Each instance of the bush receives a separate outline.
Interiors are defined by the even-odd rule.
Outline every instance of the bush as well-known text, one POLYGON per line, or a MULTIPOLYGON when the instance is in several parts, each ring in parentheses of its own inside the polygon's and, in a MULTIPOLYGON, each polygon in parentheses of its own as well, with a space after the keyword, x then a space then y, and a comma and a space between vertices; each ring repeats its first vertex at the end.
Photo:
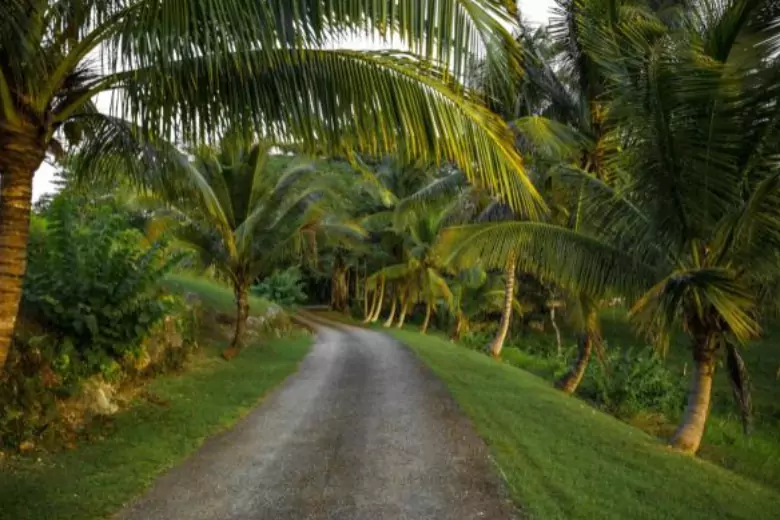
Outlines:
POLYGON ((652 411, 672 415, 676 414, 684 405, 685 393, 685 382, 668 370, 660 357, 650 352, 650 346, 639 349, 633 348, 608 351, 607 358, 604 363, 595 359, 590 363, 579 392, 583 397, 592 401, 618 417, 629 418, 641 411, 652 411))
POLYGON ((159 282, 178 258, 163 260, 163 242, 144 246, 144 237, 136 230, 128 229, 125 219, 110 210, 96 213, 88 219, 80 218, 72 202, 65 198, 57 198, 52 204, 44 231, 37 231, 30 253, 22 303, 24 316, 43 327, 57 341, 48 341, 44 354, 51 360, 52 367, 57 373, 79 379, 100 372, 108 379, 116 378, 120 371, 118 363, 128 355, 137 353, 142 340, 172 309, 173 299, 160 293, 159 282))
POLYGON ((471 350, 487 352, 487 348, 491 341, 493 340, 495 333, 488 331, 476 331, 472 330, 464 334, 460 339, 459 344, 471 350))
POLYGON ((306 300, 306 294, 304 290, 304 284, 300 270, 296 267, 292 267, 282 271, 275 271, 258 284, 252 287, 251 292, 257 296, 273 302, 281 306, 289 307, 304 303, 306 300))

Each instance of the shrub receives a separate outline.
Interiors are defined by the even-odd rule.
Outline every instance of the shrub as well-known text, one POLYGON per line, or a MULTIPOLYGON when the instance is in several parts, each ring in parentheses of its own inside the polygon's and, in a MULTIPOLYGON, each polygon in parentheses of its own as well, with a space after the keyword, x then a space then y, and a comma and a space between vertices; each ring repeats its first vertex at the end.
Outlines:
POLYGON ((650 351, 650 346, 640 349, 632 348, 621 350, 611 349, 604 363, 595 360, 590 363, 580 390, 581 395, 619 417, 628 418, 641 411, 653 411, 673 415, 679 411, 684 404, 685 392, 685 382, 667 369, 661 358, 650 351))
POLYGON ((482 351, 487 351, 488 346, 494 337, 494 333, 489 331, 471 330, 463 335, 460 340, 459 344, 471 350, 482 351))
POLYGON ((304 290, 304 284, 300 270, 296 267, 292 267, 282 271, 275 271, 258 284, 252 287, 251 292, 255 295, 283 306, 294 306, 306 302, 306 294, 304 290))
POLYGON ((52 366, 58 373, 78 379, 100 372, 108 379, 116 378, 121 370, 117 363, 129 354, 137 353, 141 341, 171 308, 174 299, 160 294, 159 281, 175 263, 177 258, 163 260, 163 242, 144 246, 144 237, 136 230, 128 229, 125 219, 106 208, 85 220, 75 211, 73 202, 65 198, 57 198, 49 211, 45 231, 39 230, 35 239, 37 247, 31 247, 23 297, 23 310, 26 317, 39 324, 57 340, 48 342, 47 352, 52 366))

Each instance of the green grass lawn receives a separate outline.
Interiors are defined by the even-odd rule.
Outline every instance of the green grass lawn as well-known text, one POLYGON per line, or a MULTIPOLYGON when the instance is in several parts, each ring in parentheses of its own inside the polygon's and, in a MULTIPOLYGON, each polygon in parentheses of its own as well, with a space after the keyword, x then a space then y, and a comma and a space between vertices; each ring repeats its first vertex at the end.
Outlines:
MULTIPOLYGON (((699 456, 772 487, 780 492, 780 381, 777 376, 780 365, 780 328, 770 325, 762 338, 747 345, 742 352, 750 373, 754 406, 754 431, 749 437, 743 434, 741 420, 733 399, 731 387, 723 365, 715 374, 711 414, 699 456)), ((518 348, 505 348, 502 356, 505 361, 551 381, 566 371, 567 361, 551 355, 555 348, 552 333, 530 333, 512 339, 512 343, 518 348)), ((627 321, 625 310, 616 308, 602 311, 602 331, 608 349, 641 347, 647 343, 638 338, 627 321)), ((679 385, 687 390, 692 362, 687 336, 678 333, 673 339, 665 360, 666 365, 678 379, 679 385)), ((632 422, 645 428, 651 433, 663 434, 673 429, 679 419, 679 415, 667 417, 667 424, 659 425, 655 419, 647 421, 641 416, 632 422)), ((573 349, 574 338, 567 336, 564 343, 573 349)), ((679 413, 683 410, 685 402, 681 402, 679 413)))
POLYGON ((445 382, 456 400, 473 421, 478 432, 488 443, 517 503, 534 518, 543 519, 713 519, 777 519, 780 506, 780 494, 758 483, 708 462, 671 452, 655 438, 589 406, 578 399, 567 397, 553 389, 548 382, 525 371, 455 345, 442 339, 404 330, 391 329, 390 333, 413 349, 445 382))
MULTIPOLYGON (((255 406, 265 394, 292 373, 309 350, 311 338, 304 335, 250 346, 230 363, 217 357, 223 345, 206 345, 185 374, 162 376, 149 383, 146 389, 157 405, 146 399, 111 418, 101 430, 104 439, 79 446, 74 450, 41 457, 40 462, 29 458, 8 461, 0 467, 0 519, 16 520, 71 519, 82 520, 104 518, 150 485, 158 474, 180 462, 203 443, 205 439, 232 425, 255 406)), ((200 294, 206 303, 232 302, 229 290, 203 281, 176 278, 174 283, 181 289, 200 294)), ((260 300, 253 311, 263 308, 260 300)))
MULTIPOLYGON (((230 288, 192 274, 184 273, 170 273, 163 282, 163 286, 170 291, 183 294, 190 293, 197 294, 206 305, 220 312, 227 313, 235 313, 236 307, 234 295, 230 288)), ((255 314, 262 314, 269 305, 267 301, 250 295, 250 313, 255 314)))

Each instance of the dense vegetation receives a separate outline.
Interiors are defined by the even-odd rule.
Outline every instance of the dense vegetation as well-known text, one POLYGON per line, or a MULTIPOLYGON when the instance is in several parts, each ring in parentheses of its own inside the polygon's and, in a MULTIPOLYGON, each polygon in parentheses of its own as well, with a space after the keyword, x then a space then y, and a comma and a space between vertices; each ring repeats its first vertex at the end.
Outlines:
MULTIPOLYGON (((417 350, 447 382, 506 460, 521 447, 538 473, 516 493, 533 511, 551 518, 609 507, 600 490, 566 495, 563 506, 539 489, 546 470, 590 480, 593 468, 564 467, 545 439, 586 427, 584 402, 648 431, 682 453, 697 454, 735 471, 735 494, 720 496, 729 474, 708 464, 698 477, 678 458, 662 458, 648 435, 608 461, 632 465, 625 474, 609 473, 611 483, 627 478, 639 493, 683 474, 685 483, 709 479, 720 506, 761 512, 780 483, 780 409, 777 404, 780 358, 770 336, 780 309, 780 6, 771 0, 561 0, 549 27, 526 27, 510 0, 396 0, 379 9, 374 0, 348 2, 221 0, 216 10, 205 0, 174 1, 9 0, 0 7, 0 447, 25 453, 74 446, 107 417, 143 411, 135 395, 158 374, 196 367, 201 343, 233 363, 216 366, 207 384, 218 385, 233 370, 260 376, 277 353, 252 347, 296 333, 284 311, 305 303, 325 305, 376 327, 418 326, 422 334, 442 335, 463 347, 446 360, 439 340, 420 340, 417 350), (31 178, 47 154, 60 167, 61 191, 31 207, 31 178), (400 38, 399 52, 346 51, 333 42, 356 36, 400 38), (508 402, 533 392, 554 419, 524 426, 535 435, 522 439, 510 431, 538 416, 508 402), (467 350, 476 351, 536 373, 550 385, 467 350), (116 92, 109 115, 100 108, 97 95, 116 92), (461 364, 475 367, 474 381, 458 381, 461 364), (490 390, 473 386, 500 373, 490 390), (94 60, 99 50, 115 59, 94 60)), ((583 446, 567 446, 565 457, 607 453, 610 438, 623 444, 629 427, 600 415, 596 433, 582 434, 583 446)), ((305 345, 291 339, 295 354, 269 373, 269 387, 291 370, 305 345)), ((242 388, 237 399, 213 400, 214 406, 244 407, 258 395, 242 388)), ((657 504, 659 516, 678 517, 683 496, 674 492, 674 503, 657 504)), ((211 421, 192 430, 199 436, 214 430, 211 421)), ((160 458, 155 471, 188 450, 160 458)), ((124 480, 118 498, 138 487, 124 480)), ((146 429, 122 420, 129 434, 146 429)), ((629 514, 619 502, 609 514, 629 514)))

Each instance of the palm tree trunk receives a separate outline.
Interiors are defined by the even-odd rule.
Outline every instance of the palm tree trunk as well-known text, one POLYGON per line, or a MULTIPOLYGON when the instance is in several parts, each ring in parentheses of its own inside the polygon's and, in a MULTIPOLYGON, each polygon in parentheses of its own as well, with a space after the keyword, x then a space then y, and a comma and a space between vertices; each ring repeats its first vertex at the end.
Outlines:
POLYGON ((514 293, 516 265, 516 260, 514 254, 510 254, 507 263, 505 271, 506 282, 505 283, 505 297, 504 306, 498 330, 496 335, 489 347, 492 356, 497 359, 499 358, 508 333, 509 327, 511 322, 512 310, 514 299, 514 293))
POLYGON ((376 311, 377 306, 379 302, 380 294, 380 288, 378 284, 374 290, 373 296, 371 298, 370 307, 362 323, 368 323, 372 320, 376 311))
POLYGON ((554 305, 550 309, 550 315, 551 323, 554 329, 556 335, 557 355, 560 358, 562 355, 562 349, 561 332, 556 320, 556 309, 554 305))
POLYGON ((400 312, 399 319, 396 325, 397 328, 402 328, 404 324, 406 315, 407 315, 409 304, 411 298, 406 297, 403 301, 400 312))
POLYGON ((459 312, 455 318, 455 322, 452 331, 449 338, 453 341, 458 341, 461 339, 464 322, 462 316, 459 312))
POLYGON ((43 161, 46 147, 37 136, 37 132, 24 133, 13 133, 4 128, 0 133, 0 375, 2 373, 12 342, 22 291, 22 285, 27 263, 27 250, 32 199, 32 181, 35 172, 43 161))
POLYGON ((593 345, 593 339, 590 334, 585 333, 580 336, 578 343, 578 357, 576 362, 569 372, 555 385, 566 394, 573 395, 582 380, 592 353, 593 345))
POLYGON ((370 292, 367 280, 364 280, 363 293, 363 306, 364 322, 369 320, 370 313, 373 309, 373 304, 369 310, 369 306, 370 292))
POLYGON ((232 359, 237 356, 239 351, 243 348, 246 340, 246 326, 249 319, 249 298, 247 286, 238 286, 235 288, 236 304, 236 327, 233 336, 233 341, 230 342, 230 347, 222 353, 223 357, 228 360, 232 359))
POLYGON ((395 316, 397 304, 396 298, 392 298, 392 301, 390 313, 387 319, 384 324, 384 327, 388 328, 392 325, 395 318, 395 316))
POLYGON ((347 271, 339 261, 334 267, 332 271, 331 286, 331 305, 332 309, 341 312, 345 312, 347 309, 348 303, 348 284, 347 271))
POLYGON ((385 294, 386 286, 386 281, 384 277, 381 278, 380 287, 378 293, 379 295, 377 304, 373 314, 370 320, 372 323, 378 321, 380 316, 383 304, 385 294))
POLYGON ((703 348, 695 353, 695 369, 692 374, 692 380, 688 398, 688 402, 684 416, 670 443, 673 447, 686 453, 695 454, 699 449, 704 432, 709 410, 713 376, 715 365, 715 356, 713 351, 703 348))
POLYGON ((432 304, 429 302, 427 302, 426 307, 426 312, 425 316, 424 321, 421 327, 421 333, 424 334, 426 333, 429 326, 432 310, 432 304))

